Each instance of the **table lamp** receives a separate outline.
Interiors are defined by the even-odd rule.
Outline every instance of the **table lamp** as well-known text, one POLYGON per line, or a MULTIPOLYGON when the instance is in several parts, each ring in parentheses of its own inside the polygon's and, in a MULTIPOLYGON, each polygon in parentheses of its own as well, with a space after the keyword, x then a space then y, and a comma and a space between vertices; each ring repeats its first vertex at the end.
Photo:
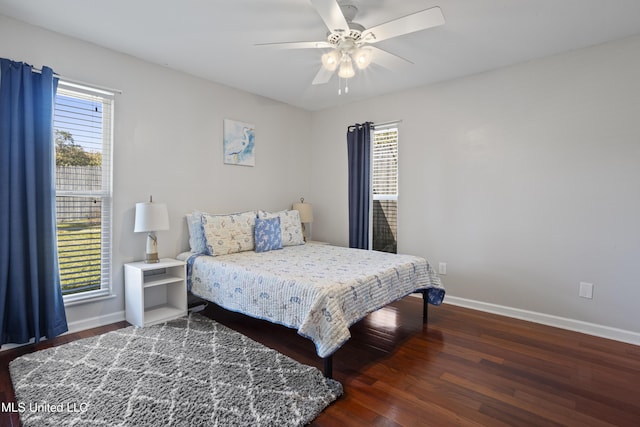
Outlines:
POLYGON ((155 234, 156 231, 169 230, 169 220, 167 206, 162 203, 153 203, 150 196, 150 202, 136 203, 135 220, 134 232, 147 232, 146 251, 145 263, 155 263, 159 262, 157 246, 157 238, 155 234))
POLYGON ((313 223, 313 216, 312 205, 308 203, 304 203, 304 198, 301 198, 299 203, 293 203, 293 209, 299 212, 303 235, 305 241, 307 240, 305 227, 305 223, 313 223))

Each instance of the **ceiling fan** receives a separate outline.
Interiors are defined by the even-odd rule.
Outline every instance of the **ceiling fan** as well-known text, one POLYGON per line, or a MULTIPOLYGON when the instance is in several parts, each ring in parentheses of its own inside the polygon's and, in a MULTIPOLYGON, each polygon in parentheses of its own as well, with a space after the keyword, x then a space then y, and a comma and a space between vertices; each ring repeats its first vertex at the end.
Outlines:
MULTIPOLYGON (((372 45, 381 41, 444 24, 444 18, 441 9, 437 6, 402 17, 367 29, 363 26, 353 21, 358 11, 354 5, 340 3, 336 0, 310 0, 329 30, 326 41, 293 42, 275 43, 264 43, 256 45, 285 49, 305 49, 309 48, 324 49, 331 49, 322 55, 322 66, 313 80, 312 85, 326 84, 337 69, 339 78, 348 79, 355 75, 354 65, 361 70, 367 68, 372 61, 388 69, 394 69, 400 65, 413 62, 372 45)), ((347 86, 344 92, 348 92, 347 86)))

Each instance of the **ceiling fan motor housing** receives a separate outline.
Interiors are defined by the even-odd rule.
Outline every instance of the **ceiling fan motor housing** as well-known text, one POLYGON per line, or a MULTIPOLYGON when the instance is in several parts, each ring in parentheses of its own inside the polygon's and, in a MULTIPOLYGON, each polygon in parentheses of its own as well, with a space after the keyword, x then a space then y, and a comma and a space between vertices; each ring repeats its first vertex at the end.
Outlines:
POLYGON ((355 42, 361 40, 362 32, 356 29, 351 29, 348 34, 341 32, 333 32, 328 35, 327 40, 332 45, 337 47, 343 40, 349 39, 355 42))
POLYGON ((361 40, 362 34, 365 30, 364 26, 353 21, 358 11, 357 7, 349 4, 340 4, 340 8, 349 27, 349 31, 343 30, 335 30, 327 33, 327 39, 329 43, 336 47, 340 45, 341 41, 348 39, 352 40, 353 42, 357 42, 361 40))

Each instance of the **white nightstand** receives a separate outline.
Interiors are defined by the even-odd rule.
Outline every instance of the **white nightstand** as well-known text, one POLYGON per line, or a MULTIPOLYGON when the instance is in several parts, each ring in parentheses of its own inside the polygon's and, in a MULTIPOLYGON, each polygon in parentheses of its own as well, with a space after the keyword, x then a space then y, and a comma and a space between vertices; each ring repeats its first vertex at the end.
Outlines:
POLYGON ((134 262, 125 264, 125 294, 126 320, 133 325, 140 327, 163 322, 183 316, 187 314, 186 265, 183 261, 172 259, 162 259, 157 263, 134 262))

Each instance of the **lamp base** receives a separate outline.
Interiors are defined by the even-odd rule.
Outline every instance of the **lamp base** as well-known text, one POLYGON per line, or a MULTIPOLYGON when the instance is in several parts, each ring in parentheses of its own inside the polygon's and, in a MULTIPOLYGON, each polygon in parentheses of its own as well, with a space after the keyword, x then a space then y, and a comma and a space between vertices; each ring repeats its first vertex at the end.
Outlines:
POLYGON ((144 263, 158 263, 159 261, 158 254, 156 253, 147 253, 145 259, 144 263))
POLYGON ((159 261, 157 247, 157 239, 154 232, 149 232, 147 236, 146 248, 146 252, 145 263, 158 263, 159 261))

